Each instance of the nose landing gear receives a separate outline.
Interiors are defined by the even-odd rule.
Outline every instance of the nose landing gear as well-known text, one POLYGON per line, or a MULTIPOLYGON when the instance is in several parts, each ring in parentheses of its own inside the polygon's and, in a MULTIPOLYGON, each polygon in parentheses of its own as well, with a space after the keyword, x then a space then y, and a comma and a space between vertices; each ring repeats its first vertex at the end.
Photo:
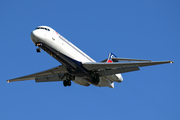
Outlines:
POLYGON ((40 45, 41 46, 43 45, 41 43, 37 43, 34 45, 39 47, 36 49, 37 54, 38 53, 42 52, 41 51, 40 45))
POLYGON ((41 51, 40 47, 39 49, 38 47, 36 50, 37 53, 40 53, 41 51))

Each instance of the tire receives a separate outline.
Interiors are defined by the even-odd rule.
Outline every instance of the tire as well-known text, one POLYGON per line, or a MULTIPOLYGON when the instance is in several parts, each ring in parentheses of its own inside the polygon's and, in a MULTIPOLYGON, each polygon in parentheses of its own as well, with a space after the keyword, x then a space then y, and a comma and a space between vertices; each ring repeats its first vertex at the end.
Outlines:
POLYGON ((68 86, 67 85, 67 81, 65 79, 63 82, 64 87, 68 86))
POLYGON ((67 81, 68 84, 66 85, 71 86, 71 82, 72 81, 68 80, 67 81))
POLYGON ((38 48, 36 50, 37 53, 41 52, 41 50, 42 49, 38 48))

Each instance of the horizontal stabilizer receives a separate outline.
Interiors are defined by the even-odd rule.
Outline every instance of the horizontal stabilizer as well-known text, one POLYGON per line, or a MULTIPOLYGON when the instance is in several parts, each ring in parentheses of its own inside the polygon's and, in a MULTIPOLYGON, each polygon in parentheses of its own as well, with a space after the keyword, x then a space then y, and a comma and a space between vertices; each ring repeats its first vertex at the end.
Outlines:
POLYGON ((139 59, 135 59, 123 58, 112 58, 113 60, 118 61, 142 61, 151 62, 151 60, 145 60, 139 59))

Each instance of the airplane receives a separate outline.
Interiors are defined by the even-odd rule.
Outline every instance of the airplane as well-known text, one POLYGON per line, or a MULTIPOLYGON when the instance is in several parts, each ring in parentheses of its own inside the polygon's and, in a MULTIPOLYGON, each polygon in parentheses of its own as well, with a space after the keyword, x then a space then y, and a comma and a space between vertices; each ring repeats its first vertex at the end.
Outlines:
POLYGON ((30 80, 34 80, 37 82, 42 82, 63 81, 63 86, 71 86, 71 81, 72 81, 77 84, 84 86, 88 86, 92 84, 92 85, 100 87, 107 87, 114 88, 114 82, 116 82, 121 83, 123 80, 122 73, 130 72, 140 70, 139 67, 149 66, 154 65, 169 63, 175 63, 172 61, 156 61, 136 59, 121 58, 117 58, 113 53, 109 53, 108 58, 100 62, 97 62, 90 57, 82 51, 61 35, 53 29, 51 27, 45 26, 39 26, 34 30, 32 31, 30 35, 31 39, 37 47, 36 52, 40 53, 42 49, 62 64, 58 66, 44 71, 29 75, 13 79, 7 80, 8 84, 10 82, 30 80))

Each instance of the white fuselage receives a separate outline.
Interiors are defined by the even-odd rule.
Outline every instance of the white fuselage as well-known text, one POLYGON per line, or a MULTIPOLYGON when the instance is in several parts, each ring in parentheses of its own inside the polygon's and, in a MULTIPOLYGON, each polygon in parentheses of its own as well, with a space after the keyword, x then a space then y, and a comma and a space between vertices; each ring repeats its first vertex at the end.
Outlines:
MULTIPOLYGON (((32 41, 36 44, 39 43, 43 43, 49 46, 59 52, 75 60, 83 63, 92 62, 97 62, 95 61, 82 51, 66 39, 54 30, 52 28, 45 26, 41 26, 39 27, 33 31, 32 30, 31 37, 32 41)), ((96 86, 108 86, 114 88, 114 84, 113 81, 120 82, 122 82, 123 78, 122 78, 121 74, 115 74, 117 75, 112 75, 104 77, 101 77, 100 80, 99 84, 96 86)), ((76 84, 76 81, 75 82, 76 84)))
MULTIPOLYGON (((58 51, 63 54, 75 60, 82 62, 82 63, 87 62, 96 62, 91 58, 78 48, 62 36, 54 30, 53 29, 48 27, 49 30, 50 28, 50 31, 45 31, 42 29, 37 29, 32 32, 35 35, 39 37, 40 38, 32 42, 36 43, 39 42, 40 42, 44 43, 58 51)), ((46 27, 47 29, 47 26, 46 27)))

